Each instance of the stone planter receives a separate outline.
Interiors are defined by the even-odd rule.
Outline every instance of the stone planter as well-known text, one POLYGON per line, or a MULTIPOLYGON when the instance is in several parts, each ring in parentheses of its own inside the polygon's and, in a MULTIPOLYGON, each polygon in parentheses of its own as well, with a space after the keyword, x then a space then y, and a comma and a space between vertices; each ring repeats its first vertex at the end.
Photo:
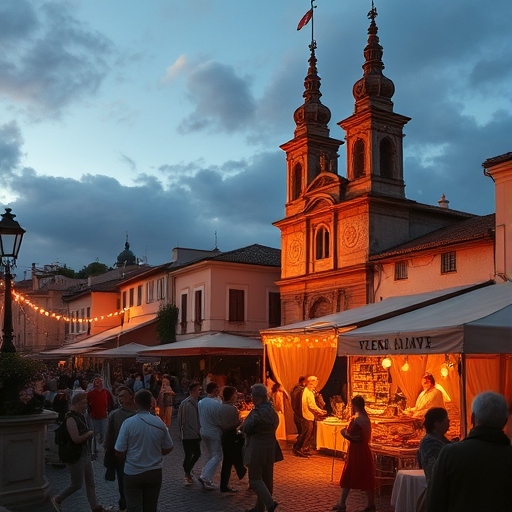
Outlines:
POLYGON ((15 508, 42 503, 47 497, 49 490, 49 484, 45 476, 45 447, 47 426, 55 421, 58 415, 52 411, 45 410, 39 414, 20 416, 0 416, 0 505, 7 507, 11 506, 15 508))

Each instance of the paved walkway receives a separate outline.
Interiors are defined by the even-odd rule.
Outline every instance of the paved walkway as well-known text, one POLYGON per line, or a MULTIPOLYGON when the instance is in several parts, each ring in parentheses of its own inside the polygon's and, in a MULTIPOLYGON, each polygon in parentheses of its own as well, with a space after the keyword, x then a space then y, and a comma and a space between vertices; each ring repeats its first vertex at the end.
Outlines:
MULTIPOLYGON (((294 457, 289 447, 283 450, 285 460, 275 465, 274 491, 274 499, 280 502, 276 512, 327 512, 338 499, 340 491, 338 483, 344 462, 339 458, 333 459, 330 455, 322 452, 307 459, 294 457)), ((248 487, 247 477, 239 482, 234 472, 230 484, 240 492, 233 494, 223 494, 218 491, 205 491, 198 482, 189 487, 184 487, 182 465, 183 453, 175 421, 171 429, 171 436, 175 444, 173 452, 164 458, 164 480, 159 503, 159 512, 243 512, 255 504, 255 495, 248 487)), ((117 482, 108 482, 103 479, 105 471, 101 462, 95 460, 96 483, 98 498, 103 505, 117 505, 117 482)), ((54 491, 63 488, 69 482, 69 474, 65 468, 54 467, 49 460, 46 467, 46 475, 54 491)), ((90 512, 84 492, 81 490, 62 503, 62 512, 90 512)), ((348 512, 362 511, 365 507, 364 494, 359 491, 351 491, 348 502, 348 512)), ((390 502, 390 489, 385 489, 386 493, 377 499, 377 511, 382 512, 393 512, 390 502)), ((30 512, 54 512, 53 505, 48 501, 40 506, 31 507, 30 512)), ((204 462, 202 457, 193 471, 198 474, 204 462)), ((47 452, 50 460, 55 457, 51 452, 47 452)), ((217 484, 219 480, 218 473, 214 479, 217 484)))

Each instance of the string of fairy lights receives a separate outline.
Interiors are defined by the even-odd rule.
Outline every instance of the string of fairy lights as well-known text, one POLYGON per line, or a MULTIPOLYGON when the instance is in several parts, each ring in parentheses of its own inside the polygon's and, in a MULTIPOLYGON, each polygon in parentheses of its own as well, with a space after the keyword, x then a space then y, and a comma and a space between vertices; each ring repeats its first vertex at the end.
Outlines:
POLYGON ((96 322, 103 319, 115 317, 123 314, 130 308, 125 308, 106 314, 101 315, 91 318, 86 318, 70 317, 64 314, 49 311, 35 304, 21 294, 12 290, 12 297, 17 303, 25 305, 42 315, 53 320, 79 324, 96 322))

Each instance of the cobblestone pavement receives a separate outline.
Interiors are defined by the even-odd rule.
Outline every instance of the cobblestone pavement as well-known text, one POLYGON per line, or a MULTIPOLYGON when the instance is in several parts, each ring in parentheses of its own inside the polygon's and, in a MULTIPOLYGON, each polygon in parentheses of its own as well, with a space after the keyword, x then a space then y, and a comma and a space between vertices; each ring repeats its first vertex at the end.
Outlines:
MULTIPOLYGON (((325 512, 331 510, 332 505, 338 500, 340 492, 338 482, 343 466, 343 459, 331 457, 328 453, 321 452, 307 459, 299 458, 293 455, 290 447, 282 449, 286 460, 275 464, 274 489, 274 499, 279 502, 277 512, 325 512)), ((159 512, 243 512, 255 504, 255 495, 248 487, 247 476, 240 482, 233 471, 230 485, 239 491, 235 494, 223 494, 218 491, 206 491, 198 482, 189 487, 183 485, 183 472, 182 468, 183 452, 178 435, 178 430, 174 423, 171 427, 171 436, 174 442, 174 450, 164 458, 163 484, 159 502, 159 512)), ((98 500, 104 505, 118 505, 117 482, 104 481, 105 470, 99 460, 94 462, 98 500)), ((46 476, 51 485, 52 494, 66 486, 69 480, 69 474, 65 468, 59 468, 52 465, 51 460, 56 460, 55 455, 48 451, 48 462, 46 466, 46 476)), ((62 503, 62 512, 88 512, 89 509, 83 489, 62 503)), ((365 497, 362 492, 353 490, 350 494, 347 505, 348 512, 362 511, 365 507, 365 497)), ((382 512, 393 512, 390 502, 390 489, 385 487, 381 496, 377 498, 377 511, 382 512)), ((46 503, 30 508, 30 512, 55 512, 49 500, 46 503)), ((194 473, 198 474, 204 462, 203 456, 194 469, 194 473)), ((213 480, 218 483, 219 475, 213 480)))

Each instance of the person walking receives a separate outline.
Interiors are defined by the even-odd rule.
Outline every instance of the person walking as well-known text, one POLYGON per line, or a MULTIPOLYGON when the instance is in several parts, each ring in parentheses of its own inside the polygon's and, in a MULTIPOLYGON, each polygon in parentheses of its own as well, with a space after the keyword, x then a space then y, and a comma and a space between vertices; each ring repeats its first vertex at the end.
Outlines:
POLYGON ((117 478, 119 494, 119 510, 122 512, 126 509, 126 500, 124 492, 124 462, 116 457, 114 448, 122 425, 125 420, 135 415, 137 408, 134 399, 134 393, 129 387, 122 385, 117 388, 117 397, 120 407, 114 410, 109 414, 108 419, 107 431, 104 446, 105 452, 104 461, 104 465, 108 470, 113 471, 117 478))
POLYGON ((183 468, 185 473, 185 478, 184 483, 186 487, 193 484, 192 469, 201 456, 200 442, 201 442, 199 413, 198 408, 198 399, 202 390, 201 385, 197 382, 192 382, 189 386, 189 396, 180 403, 178 410, 178 424, 182 441, 184 452, 183 468))
POLYGON ((101 446, 105 439, 108 421, 108 415, 114 406, 114 401, 111 392, 104 388, 103 377, 97 376, 93 379, 92 390, 87 393, 87 398, 89 409, 89 415, 91 419, 94 433, 92 447, 92 455, 93 459, 97 458, 98 448, 98 442, 101 446))
POLYGON ((160 418, 150 413, 151 405, 153 397, 150 390, 139 390, 135 395, 135 403, 137 407, 137 413, 123 422, 115 446, 116 455, 124 462, 124 489, 128 512, 156 512, 162 483, 162 475, 163 457, 172 451, 173 443, 166 426, 160 418))
POLYGON ((235 404, 238 398, 238 394, 236 388, 232 386, 225 386, 222 390, 222 397, 223 401, 219 411, 220 419, 220 425, 223 432, 221 441, 223 456, 221 470, 220 491, 223 493, 236 493, 236 489, 229 487, 229 481, 231 474, 232 467, 234 466, 239 480, 243 479, 247 471, 243 463, 243 457, 242 450, 244 442, 243 436, 236 432, 241 423, 239 412, 235 404))
POLYGON ((360 489, 365 491, 367 496, 367 505, 363 512, 375 512, 374 490, 376 482, 374 458, 369 446, 371 438, 371 423, 365 408, 365 402, 362 396, 357 395, 352 398, 351 402, 353 415, 349 423, 348 427, 341 430, 342 436, 350 442, 346 460, 340 480, 341 492, 340 501, 332 507, 332 510, 347 512, 346 503, 350 489, 360 489))
POLYGON ((266 386, 262 384, 255 384, 250 388, 254 407, 245 420, 241 428, 246 436, 243 461, 248 469, 250 486, 255 492, 257 496, 257 501, 255 506, 245 512, 264 512, 265 508, 268 512, 272 512, 278 507, 278 502, 273 499, 273 471, 275 462, 283 459, 275 434, 279 421, 278 416, 268 399, 268 394, 266 386))
POLYGON ((459 442, 447 445, 441 451, 434 466, 427 490, 427 512, 480 512, 484 511, 501 512, 510 512, 512 508, 512 448, 511 441, 503 431, 509 415, 508 405, 503 395, 488 391, 477 395, 473 400, 471 418, 473 427, 466 438, 459 442))
POLYGON ((70 484, 56 495, 51 498, 51 503, 57 512, 61 512, 61 505, 64 500, 79 490, 80 490, 85 483, 85 492, 91 511, 96 512, 102 512, 112 509, 104 507, 98 503, 95 486, 94 471, 92 466, 90 442, 94 432, 88 423, 85 414, 88 404, 87 395, 84 391, 75 393, 72 399, 70 411, 65 416, 66 427, 72 442, 82 447, 80 458, 76 462, 66 464, 71 477, 70 484))
POLYGON ((200 400, 198 404, 200 423, 200 432, 207 454, 207 461, 203 469, 199 480, 207 490, 214 490, 218 488, 213 482, 214 474, 222 459, 222 446, 221 444, 222 430, 220 426, 220 420, 219 411, 221 404, 219 396, 220 389, 215 382, 209 382, 206 388, 207 396, 200 400))

